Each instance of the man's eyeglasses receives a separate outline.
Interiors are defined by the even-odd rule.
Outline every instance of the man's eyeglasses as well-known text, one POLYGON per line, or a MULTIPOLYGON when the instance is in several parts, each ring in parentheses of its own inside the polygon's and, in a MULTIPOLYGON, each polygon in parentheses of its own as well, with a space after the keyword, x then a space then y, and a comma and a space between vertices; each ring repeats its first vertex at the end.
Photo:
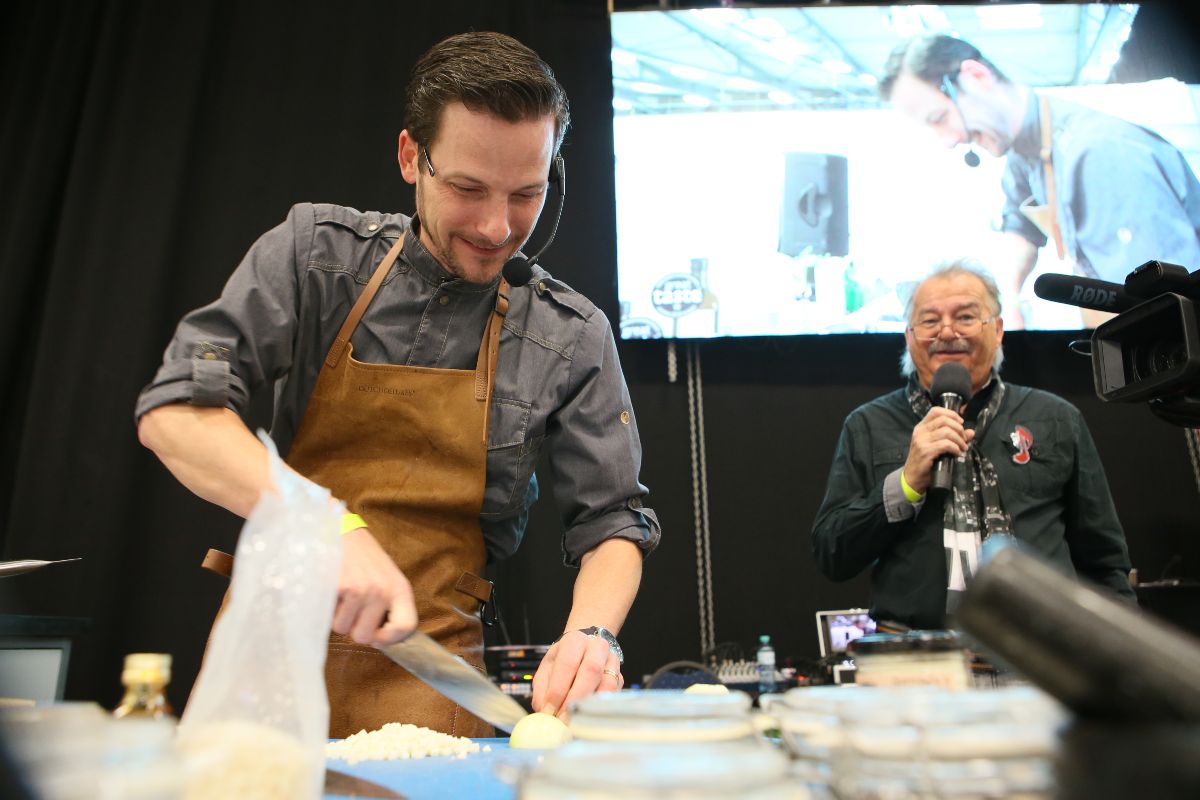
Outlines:
POLYGON ((920 320, 909 326, 918 340, 933 340, 938 338, 946 325, 950 325, 957 337, 969 337, 978 334, 984 325, 994 321, 995 317, 984 317, 971 313, 959 313, 949 321, 940 317, 931 317, 920 320))
MULTIPOLYGON (((560 192, 565 192, 565 165, 562 155, 556 155, 552 162, 549 182, 553 184, 558 184, 560 192)), ((436 177, 436 172, 431 160, 426 146, 422 145, 421 150, 425 160, 427 169, 430 177, 436 177)))

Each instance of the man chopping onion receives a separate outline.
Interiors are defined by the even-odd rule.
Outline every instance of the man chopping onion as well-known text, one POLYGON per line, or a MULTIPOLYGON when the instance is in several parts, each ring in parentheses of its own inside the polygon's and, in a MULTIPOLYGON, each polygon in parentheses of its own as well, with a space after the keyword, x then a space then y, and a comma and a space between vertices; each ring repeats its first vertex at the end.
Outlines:
POLYGON ((480 576, 486 563, 515 553, 539 490, 534 468, 544 448, 564 524, 563 549, 567 563, 579 569, 563 635, 551 646, 534 678, 533 708, 562 715, 568 703, 594 692, 620 689, 622 653, 616 639, 639 586, 643 557, 658 544, 660 529, 639 479, 641 445, 609 322, 593 304, 532 262, 509 274, 504 265, 526 244, 549 197, 561 204, 566 172, 558 153, 569 124, 568 99, 550 69, 532 50, 500 33, 453 35, 419 59, 406 92, 406 120, 397 145, 400 174, 415 187, 416 215, 368 212, 332 205, 300 204, 252 246, 216 301, 184 316, 137 408, 139 437, 192 492, 244 518, 270 483, 267 452, 242 421, 251 393, 270 386, 275 394, 271 436, 290 467, 330 490, 348 506, 342 525, 344 549, 326 668, 332 738, 400 720, 471 738, 491 735, 491 728, 394 664, 372 645, 399 642, 417 627, 482 670, 481 610, 492 590, 480 576))

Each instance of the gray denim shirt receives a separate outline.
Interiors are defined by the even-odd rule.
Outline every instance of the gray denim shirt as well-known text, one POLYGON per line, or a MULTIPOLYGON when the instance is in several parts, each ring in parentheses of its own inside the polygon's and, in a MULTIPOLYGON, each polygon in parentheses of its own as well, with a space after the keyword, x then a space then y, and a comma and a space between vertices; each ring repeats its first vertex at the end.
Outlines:
MULTIPOLYGON (((534 470, 543 447, 547 450, 555 494, 565 529, 562 543, 565 563, 577 566, 582 555, 609 537, 627 538, 648 552, 657 545, 661 531, 655 513, 642 505, 648 489, 639 482, 641 444, 608 319, 591 302, 535 265, 533 281, 510 291, 510 307, 504 322, 488 435, 487 476, 481 524, 492 561, 511 555, 519 546, 538 488, 534 470)), ((384 255, 413 221, 402 215, 365 212, 333 205, 300 204, 252 246, 216 301, 184 316, 167 348, 161 368, 137 400, 136 417, 169 402, 226 407, 244 415, 251 394, 269 383, 274 385, 273 441, 286 456, 334 336, 384 255)), ((411 231, 402 252, 351 338, 356 361, 454 369, 473 369, 487 319, 494 306, 498 280, 485 285, 467 283, 448 274, 411 231)))
MULTIPOLYGON (((1154 258, 1194 269, 1200 267, 1200 184, 1182 153, 1155 133, 1120 119, 1054 97, 1048 100, 1052 125, 1052 159, 1059 211, 1058 219, 1065 250, 1085 275, 1120 284, 1134 268, 1154 258)), ((1041 159, 1041 118, 1037 94, 1031 92, 1024 121, 1009 153, 1002 183, 1006 198, 1001 229, 1017 232, 1037 247, 1045 246, 1047 239, 1018 209, 1030 197, 1040 205, 1048 203, 1048 189, 1041 159)))

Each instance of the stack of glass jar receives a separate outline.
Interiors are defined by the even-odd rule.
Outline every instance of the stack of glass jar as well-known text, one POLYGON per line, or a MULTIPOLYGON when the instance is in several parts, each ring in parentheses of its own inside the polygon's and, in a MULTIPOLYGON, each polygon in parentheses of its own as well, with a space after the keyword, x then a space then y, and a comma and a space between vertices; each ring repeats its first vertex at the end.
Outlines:
POLYGON ((1048 798, 1054 795, 1054 760, 1058 745, 1058 730, 1066 719, 1066 712, 1056 701, 1033 687, 1022 686, 958 691, 936 686, 889 687, 849 686, 793 689, 770 709, 778 717, 782 738, 794 757, 793 775, 816 796, 836 797, 840 800, 874 800, 917 797, 962 798, 1048 798))

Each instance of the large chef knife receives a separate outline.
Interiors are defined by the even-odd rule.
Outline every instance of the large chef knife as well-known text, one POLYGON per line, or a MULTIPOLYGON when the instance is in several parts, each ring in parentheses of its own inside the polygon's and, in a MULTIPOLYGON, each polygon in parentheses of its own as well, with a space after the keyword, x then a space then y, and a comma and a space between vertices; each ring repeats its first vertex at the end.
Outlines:
POLYGON ((81 561, 80 557, 55 560, 43 560, 29 559, 10 561, 0 561, 0 577, 4 577, 21 574, 43 568, 50 565, 70 562, 81 561))
POLYGON ((510 733, 517 722, 527 715, 527 711, 511 697, 503 693, 484 675, 460 657, 450 653, 421 631, 416 631, 403 641, 390 645, 377 647, 399 665, 469 711, 495 727, 510 733))

